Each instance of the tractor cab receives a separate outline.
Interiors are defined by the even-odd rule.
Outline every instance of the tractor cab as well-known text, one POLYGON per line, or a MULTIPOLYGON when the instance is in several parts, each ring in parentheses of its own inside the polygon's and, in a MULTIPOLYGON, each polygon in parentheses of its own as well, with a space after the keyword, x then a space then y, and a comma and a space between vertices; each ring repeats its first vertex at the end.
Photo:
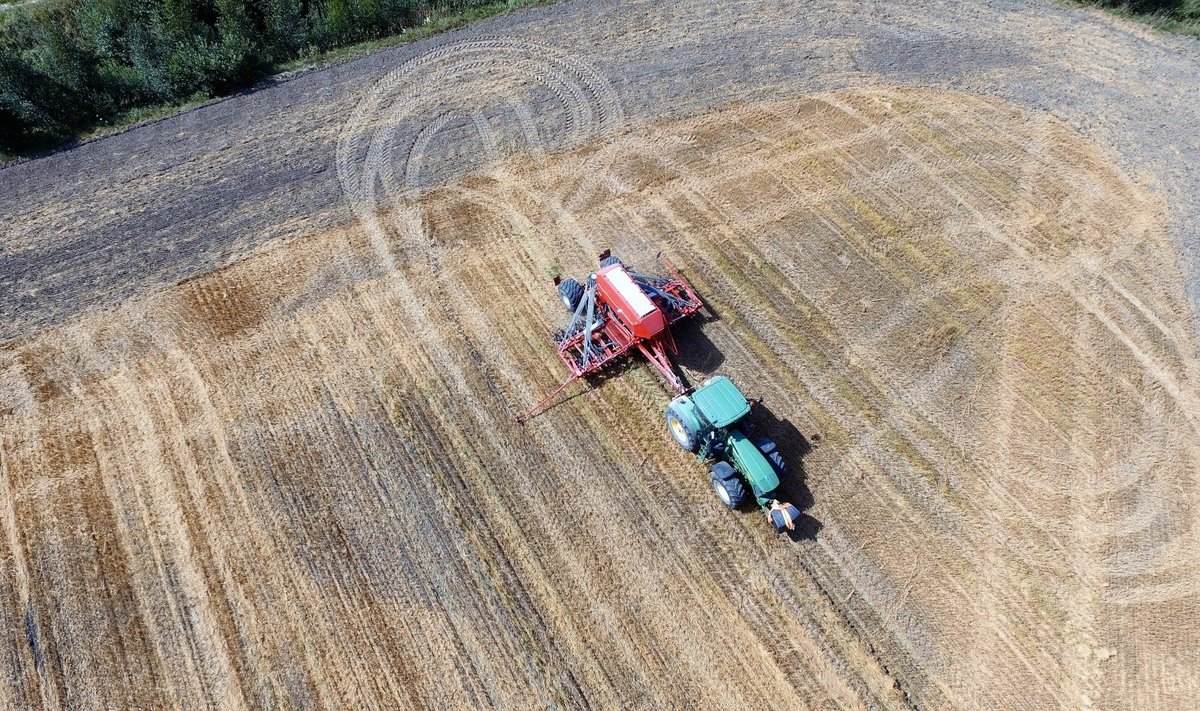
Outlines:
POLYGON ((710 379, 693 392, 691 398, 704 420, 717 429, 727 428, 750 413, 750 404, 738 388, 725 376, 717 376, 710 379))

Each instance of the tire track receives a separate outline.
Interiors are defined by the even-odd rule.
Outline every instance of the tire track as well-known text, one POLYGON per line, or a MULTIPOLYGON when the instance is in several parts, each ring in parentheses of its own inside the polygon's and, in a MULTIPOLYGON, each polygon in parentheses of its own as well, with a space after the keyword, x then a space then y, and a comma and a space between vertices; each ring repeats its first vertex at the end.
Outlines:
POLYGON ((30 646, 18 638, 8 659, 13 700, 82 689, 99 703, 117 693, 152 705, 746 707, 778 703, 855 708, 1106 706, 1123 697, 1182 703, 1190 687, 1153 690, 1181 673, 1171 660, 1189 649, 1187 615, 1196 593, 1189 467, 1199 461, 1186 410, 1194 385, 1183 305, 1156 207, 1090 143, 1046 118, 959 93, 883 87, 748 104, 627 132, 591 75, 516 46, 511 79, 548 61, 575 133, 551 140, 499 79, 490 109, 447 102, 406 114, 406 88, 489 72, 488 42, 453 47, 386 80, 344 133, 338 170, 369 221, 259 254, 232 267, 10 347, 0 355, 0 488, 30 586, 13 590, 0 613, 19 624, 39 585, 69 591, 58 607, 35 606, 45 676, 29 672, 30 646), (583 273, 605 245, 637 266, 662 247, 710 301, 718 318, 695 330, 715 350, 689 373, 726 372, 812 443, 796 468, 813 497, 816 540, 775 539, 756 514, 729 513, 712 500, 703 468, 676 450, 657 425, 669 393, 640 363, 520 428, 511 419, 562 375, 547 338, 561 317, 549 277, 583 273), (115 659, 88 668, 74 631, 90 626, 119 641, 130 660, 123 688, 106 679, 115 659), (481 146, 478 173, 445 182, 447 147, 464 136, 481 146), (104 535, 60 563, 78 521, 104 535), (417 114, 430 121, 405 134, 386 128, 417 114))

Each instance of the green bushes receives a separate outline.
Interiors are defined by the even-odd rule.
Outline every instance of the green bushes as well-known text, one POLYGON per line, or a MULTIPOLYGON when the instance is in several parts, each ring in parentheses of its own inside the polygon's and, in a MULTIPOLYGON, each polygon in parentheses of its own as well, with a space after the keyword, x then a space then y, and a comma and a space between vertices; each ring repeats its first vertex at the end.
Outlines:
POLYGON ((461 10, 490 4, 485 0, 452 0, 436 3, 413 0, 46 0, 0 11, 0 153, 23 153, 54 145, 98 126, 115 122, 138 109, 225 94, 253 84, 280 63, 365 40, 391 35, 425 22, 431 13, 461 10))
POLYGON ((1124 15, 1129 16, 1167 30, 1200 36, 1200 0, 1078 0, 1083 3, 1103 7, 1124 15))
POLYGON ((1154 14, 1177 20, 1200 20, 1200 0, 1091 0, 1092 4, 1118 9, 1137 14, 1154 14))

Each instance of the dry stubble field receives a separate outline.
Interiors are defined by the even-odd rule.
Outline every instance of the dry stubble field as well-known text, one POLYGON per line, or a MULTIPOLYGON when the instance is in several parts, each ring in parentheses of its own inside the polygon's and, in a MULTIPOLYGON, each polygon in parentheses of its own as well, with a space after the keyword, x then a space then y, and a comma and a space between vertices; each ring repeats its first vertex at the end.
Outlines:
MULTIPOLYGON (((780 98, 735 101, 683 117, 643 122, 567 150, 507 153, 485 170, 440 181, 416 175, 451 118, 434 126, 403 161, 379 166, 350 129, 338 165, 360 220, 266 248, 233 264, 0 346, 0 487, 5 535, 0 619, 14 634, 4 655, 3 706, 471 706, 971 708, 1190 708, 1199 703, 1197 486, 1200 414, 1193 313, 1162 199, 1128 178, 1105 148, 1043 113, 963 92, 880 84, 780 98), (659 423, 669 393, 639 364, 521 427, 512 419, 562 377, 547 336, 563 317, 548 277, 584 272, 605 246, 639 266, 663 249, 709 300, 711 317, 680 332, 686 374, 726 373, 765 402, 793 468, 792 494, 808 507, 801 536, 779 539, 756 513, 727 513, 712 496, 703 468, 675 449, 659 423), (371 187, 380 171, 384 196, 351 175, 365 163, 371 187)), ((367 115, 359 127, 390 151, 386 123, 367 115)), ((458 126, 488 145, 487 120, 458 126)))

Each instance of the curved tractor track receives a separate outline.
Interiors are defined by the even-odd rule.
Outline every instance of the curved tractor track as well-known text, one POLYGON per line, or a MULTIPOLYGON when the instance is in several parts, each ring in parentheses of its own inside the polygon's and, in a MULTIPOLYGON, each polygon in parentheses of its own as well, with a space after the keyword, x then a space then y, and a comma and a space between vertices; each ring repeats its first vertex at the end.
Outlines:
MULTIPOLYGON (((279 120, 322 147, 326 168, 260 208, 235 207, 207 236, 186 237, 172 267, 147 258, 138 279, 93 276, 102 257, 117 266, 166 248, 126 244, 92 257, 70 226, 93 208, 78 201, 54 216, 31 204, 8 235, 8 284, 42 283, 0 350, 0 498, 4 529, 0 618, 10 631, 0 703, 6 707, 164 706, 800 708, 1194 708, 1200 701, 1200 537, 1200 374, 1186 263, 1193 208, 1119 150, 1074 125, 1003 92, 917 85, 922 60, 952 66, 959 44, 894 54, 886 76, 829 75, 837 88, 747 85, 657 107, 586 55, 529 35, 523 21, 588 21, 592 7, 571 4, 526 13, 375 69, 332 126, 310 124, 326 105, 296 103, 279 120), (791 462, 790 498, 806 507, 798 536, 780 539, 758 513, 724 511, 695 460, 675 449, 660 422, 669 394, 650 369, 636 363, 522 426, 513 419, 564 376, 548 336, 564 317, 549 278, 584 273, 607 246, 636 267, 662 249, 708 300, 708 318, 678 330, 682 370, 694 381, 720 371, 766 402, 763 424, 791 462), (36 241, 53 225, 73 270, 38 273, 36 241), (55 300, 86 293, 81 307, 55 300)), ((1030 33, 1034 15, 1089 21, 1074 31, 1116 57, 1144 38, 1087 14, 963 4, 954 9, 999 32, 1030 33)), ((95 226, 95 234, 151 219, 131 207, 216 160, 215 154, 104 193, 130 213, 95 226)), ((890 27, 912 47, 953 18, 934 4, 928 26, 880 8, 863 27, 890 27)), ((681 33, 699 8, 632 5, 628 22, 681 33)), ((815 3, 803 26, 832 37, 850 6, 815 3)), ((255 140, 228 137, 233 165, 263 145, 290 146, 274 122, 255 140)), ((79 149, 162 138, 181 117, 79 149)), ((63 171, 71 154, 6 170, 5 175, 63 171)), ((773 31, 753 23, 727 37, 734 48, 773 31)), ((343 65, 265 92, 287 92, 358 65, 343 65)), ((735 16, 752 21, 779 11, 746 5, 735 16)), ((1001 61, 981 82, 1001 81, 1012 68, 1001 61)), ((220 180, 200 202, 237 192, 220 180)), ((736 17, 714 10, 715 33, 736 17)))

